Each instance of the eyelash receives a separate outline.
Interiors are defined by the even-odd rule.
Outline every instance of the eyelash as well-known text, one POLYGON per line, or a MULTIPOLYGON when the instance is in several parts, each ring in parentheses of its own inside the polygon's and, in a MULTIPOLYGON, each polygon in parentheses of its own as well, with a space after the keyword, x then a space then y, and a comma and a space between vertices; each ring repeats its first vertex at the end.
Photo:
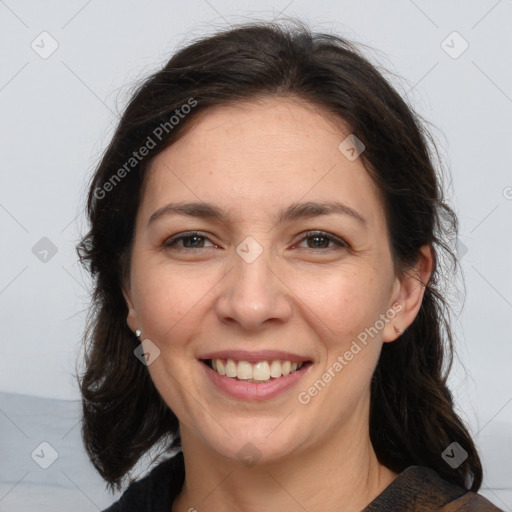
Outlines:
MULTIPOLYGON (((299 242, 301 242, 310 238, 325 238, 334 243, 340 248, 348 249, 349 245, 344 240, 324 231, 307 231, 299 242)), ((197 237, 207 239, 206 234, 199 231, 191 231, 171 237, 164 242, 163 248, 168 249, 174 248, 177 242, 181 240, 197 237)), ((188 250, 203 249, 200 247, 193 247, 191 248, 181 247, 177 250, 188 250)), ((306 248, 315 252, 319 252, 319 250, 312 248, 306 248)), ((328 251, 330 249, 323 249, 324 251, 328 251)))

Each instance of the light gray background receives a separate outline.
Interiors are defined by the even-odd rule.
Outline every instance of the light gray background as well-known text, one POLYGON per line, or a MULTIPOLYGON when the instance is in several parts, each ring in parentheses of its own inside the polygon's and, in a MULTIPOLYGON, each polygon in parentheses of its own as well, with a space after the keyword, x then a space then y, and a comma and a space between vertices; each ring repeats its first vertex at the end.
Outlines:
POLYGON ((91 284, 77 262, 74 246, 85 228, 83 211, 87 182, 104 149, 135 82, 161 66, 177 46, 232 23, 297 15, 318 31, 331 31, 375 48, 368 57, 403 78, 393 80, 397 88, 431 124, 452 177, 446 191, 460 217, 461 237, 458 246, 466 282, 466 301, 457 322, 457 357, 450 380, 460 413, 467 422, 482 452, 485 471, 483 494, 505 510, 512 510, 512 342, 512 275, 510 271, 512 220, 512 177, 510 160, 512 108, 512 0, 452 1, 399 0, 393 1, 348 1, 264 0, 114 1, 84 0, 52 1, 0 0, 0 118, 1 152, 0 225, 2 232, 0 275, 0 303, 2 350, 0 361, 1 511, 21 510, 37 505, 37 510, 68 510, 68 503, 81 510, 96 510, 112 501, 87 462, 79 438, 79 397, 74 375, 91 284), (42 441, 48 441, 60 457, 45 471, 29 455, 42 441), (46 236, 58 251, 45 257, 36 244, 46 236), (45 58, 53 43, 58 45, 56 52, 45 58))

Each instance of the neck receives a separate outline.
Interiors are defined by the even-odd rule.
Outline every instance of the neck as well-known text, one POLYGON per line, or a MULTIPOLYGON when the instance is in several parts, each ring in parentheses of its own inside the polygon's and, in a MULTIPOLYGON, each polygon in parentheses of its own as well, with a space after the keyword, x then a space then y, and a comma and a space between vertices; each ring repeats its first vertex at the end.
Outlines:
POLYGON ((206 447, 186 428, 180 428, 185 466, 185 481, 181 492, 174 501, 173 512, 188 512, 192 511, 215 512, 222 510, 226 512, 255 512, 278 510, 318 512, 339 511, 341 503, 345 512, 357 512, 361 510, 380 494, 397 475, 379 463, 370 441, 368 429, 362 429, 354 422, 353 428, 348 424, 342 430, 338 427, 326 443, 312 446, 308 449, 297 450, 294 455, 283 460, 264 464, 258 463, 249 467, 237 460, 223 457, 206 447))

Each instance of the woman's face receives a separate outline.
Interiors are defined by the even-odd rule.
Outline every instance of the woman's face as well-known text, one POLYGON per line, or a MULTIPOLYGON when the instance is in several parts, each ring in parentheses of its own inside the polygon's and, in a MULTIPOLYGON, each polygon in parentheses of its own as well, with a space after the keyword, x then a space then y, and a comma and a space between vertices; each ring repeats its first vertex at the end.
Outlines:
POLYGON ((234 459, 249 455, 276 461, 293 453, 336 441, 339 437, 368 431, 369 386, 383 342, 397 338, 392 325, 400 325, 399 314, 392 307, 399 290, 399 280, 394 276, 382 201, 377 188, 355 152, 340 144, 349 134, 317 108, 281 98, 269 98, 259 102, 247 102, 213 109, 197 118, 191 130, 154 159, 137 217, 130 276, 124 292, 129 306, 128 323, 133 330, 140 329, 148 359, 148 369, 158 391, 180 421, 181 434, 208 450, 234 459), (319 215, 319 208, 301 208, 302 203, 335 203, 345 206, 319 215), (211 369, 209 359, 218 359, 217 370, 211 369), (182 212, 173 211, 170 205, 181 204, 182 212), (301 368, 290 374, 294 362, 301 368), (189 238, 174 239, 187 233, 189 238))

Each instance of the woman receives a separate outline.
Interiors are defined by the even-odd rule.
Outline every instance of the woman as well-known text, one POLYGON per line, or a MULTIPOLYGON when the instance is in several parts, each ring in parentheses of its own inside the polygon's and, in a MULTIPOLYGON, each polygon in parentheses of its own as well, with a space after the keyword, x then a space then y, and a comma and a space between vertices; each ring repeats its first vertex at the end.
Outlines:
POLYGON ((156 446, 175 455, 157 465, 148 476, 132 483, 109 511, 266 511, 500 510, 478 494, 483 472, 475 444, 455 411, 443 369, 445 349, 451 358, 452 338, 442 285, 441 251, 456 260, 447 243, 457 232, 457 217, 444 201, 424 130, 408 106, 380 74, 350 43, 330 35, 312 34, 298 22, 290 28, 269 23, 240 26, 191 44, 174 55, 164 68, 145 81, 133 97, 92 180, 87 204, 91 227, 78 249, 95 280, 94 308, 88 326, 86 368, 81 380, 84 443, 92 462, 111 488, 118 488, 138 460, 156 446))

